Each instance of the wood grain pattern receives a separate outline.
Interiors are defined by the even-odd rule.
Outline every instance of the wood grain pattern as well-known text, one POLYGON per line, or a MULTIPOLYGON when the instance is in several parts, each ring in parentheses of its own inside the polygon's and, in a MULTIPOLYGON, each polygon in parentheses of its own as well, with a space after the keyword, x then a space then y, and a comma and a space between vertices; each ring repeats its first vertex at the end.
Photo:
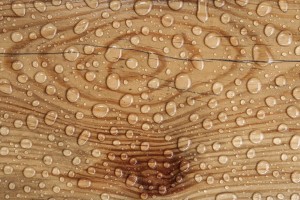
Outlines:
POLYGON ((246 0, 190 0, 150 1, 116 0, 112 1, 96 0, 2 0, 0 4, 0 199, 195 199, 214 199, 218 200, 241 199, 300 199, 300 127, 300 0, 289 0, 250 1, 246 0))

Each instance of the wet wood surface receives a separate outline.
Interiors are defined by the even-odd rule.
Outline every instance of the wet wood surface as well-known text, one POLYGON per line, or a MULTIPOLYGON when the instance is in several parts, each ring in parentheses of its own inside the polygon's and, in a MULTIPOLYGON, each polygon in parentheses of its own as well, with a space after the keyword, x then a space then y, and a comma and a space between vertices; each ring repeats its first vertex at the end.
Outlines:
POLYGON ((130 199, 213 199, 220 200, 243 199, 300 199, 300 22, 300 0, 288 0, 250 1, 246 0, 172 0, 168 1, 96 0, 1 0, 0 5, 0 199, 83 199, 87 200, 130 199))

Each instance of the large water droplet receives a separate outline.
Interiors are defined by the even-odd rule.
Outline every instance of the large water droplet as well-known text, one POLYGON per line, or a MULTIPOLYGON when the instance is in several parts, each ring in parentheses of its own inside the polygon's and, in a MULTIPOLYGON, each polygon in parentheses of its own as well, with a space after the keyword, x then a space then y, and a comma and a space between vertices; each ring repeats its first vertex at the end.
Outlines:
POLYGON ((53 39, 55 36, 57 32, 57 28, 54 24, 50 23, 45 25, 41 28, 41 32, 40 30, 42 36, 47 39, 53 39))
POLYGON ((121 58, 122 54, 122 49, 119 45, 115 44, 111 45, 110 45, 107 50, 105 54, 105 57, 107 61, 112 62, 116 62, 121 58))
POLYGON ((181 73, 177 75, 175 79, 175 87, 180 90, 186 90, 190 88, 191 87, 191 83, 192 83, 190 78, 188 74, 182 73, 181 73))
POLYGON ((142 16, 145 15, 146 15, 151 11, 152 7, 152 1, 148 0, 140 0, 136 1, 134 5, 134 9, 137 14, 142 16))
POLYGON ((7 79, 0 79, 0 92, 7 94, 12 94, 13 91, 12 86, 9 80, 7 79))
POLYGON ((87 19, 83 19, 79 21, 74 27, 74 32, 77 34, 81 34, 86 31, 89 25, 89 21, 87 19))
POLYGON ((199 20, 204 23, 208 20, 208 10, 207 3, 208 5, 208 0, 198 0, 197 9, 197 13, 196 15, 199 20))

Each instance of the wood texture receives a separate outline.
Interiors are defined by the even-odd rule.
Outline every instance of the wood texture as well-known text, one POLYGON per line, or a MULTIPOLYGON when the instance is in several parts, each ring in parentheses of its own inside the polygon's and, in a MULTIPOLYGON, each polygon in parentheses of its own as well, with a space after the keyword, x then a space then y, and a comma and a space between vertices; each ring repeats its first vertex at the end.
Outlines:
POLYGON ((25 0, 20 1, 1 0, 0 8, 0 199, 204 199, 226 200, 231 199, 300 199, 300 104, 300 0, 279 0, 259 1, 237 0, 161 1, 45 0, 41 1, 25 0))

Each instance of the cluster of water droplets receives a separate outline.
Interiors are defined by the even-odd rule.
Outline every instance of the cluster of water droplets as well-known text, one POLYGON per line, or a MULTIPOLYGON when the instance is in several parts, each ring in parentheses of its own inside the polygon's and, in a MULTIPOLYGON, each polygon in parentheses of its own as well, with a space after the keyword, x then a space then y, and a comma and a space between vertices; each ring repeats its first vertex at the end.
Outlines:
MULTIPOLYGON (((299 127, 299 108, 300 92, 299 77, 295 77, 293 82, 286 78, 292 74, 281 74, 279 68, 277 75, 265 73, 263 69, 270 68, 278 68, 272 49, 260 41, 264 38, 278 44, 282 51, 281 56, 300 56, 300 47, 291 31, 284 25, 280 29, 267 20, 264 26, 257 21, 272 15, 273 10, 279 8, 285 14, 290 10, 288 1, 279 0, 275 9, 274 2, 264 1, 256 5, 255 10, 246 13, 250 16, 257 16, 252 25, 263 27, 259 37, 252 36, 251 29, 246 27, 239 27, 239 35, 227 37, 222 32, 207 28, 212 16, 210 6, 220 9, 225 7, 233 9, 225 0, 199 0, 195 3, 190 3, 179 0, 167 0, 168 8, 163 8, 173 12, 158 11, 153 8, 160 2, 145 0, 138 0, 131 6, 135 17, 147 23, 136 22, 134 18, 121 21, 121 13, 125 11, 124 1, 114 0, 107 3, 110 11, 103 11, 96 17, 110 21, 109 28, 100 25, 103 21, 95 22, 94 18, 79 16, 72 19, 72 28, 66 31, 65 24, 58 20, 51 20, 54 16, 47 14, 47 20, 35 31, 13 30, 8 39, 15 45, 37 41, 49 42, 49 46, 39 46, 37 52, 44 53, 43 48, 51 50, 49 55, 37 55, 42 59, 28 58, 24 56, 12 57, 8 68, 14 73, 16 83, 4 76, 0 76, 0 88, 1 98, 24 95, 24 101, 35 111, 19 119, 15 119, 10 125, 0 125, 1 137, 6 138, 23 130, 30 131, 16 143, 9 147, 0 145, 0 154, 4 159, 13 154, 19 161, 23 156, 15 154, 19 151, 27 155, 46 144, 49 149, 61 149, 61 152, 47 151, 39 160, 45 170, 30 164, 25 165, 25 155, 23 165, 7 164, 2 167, 5 178, 17 171, 22 171, 22 183, 35 178, 47 179, 51 175, 55 177, 68 188, 74 188, 74 183, 81 189, 102 190, 96 187, 97 180, 121 182, 132 191, 137 191, 142 199, 184 190, 192 174, 194 184, 203 184, 204 188, 220 184, 229 192, 216 193, 215 200, 238 199, 238 195, 228 189, 231 182, 241 182, 248 172, 256 178, 261 176, 277 178, 284 177, 276 162, 296 162, 298 158, 296 154, 300 149, 300 136, 296 131, 293 135, 290 131, 299 127), (275 160, 264 156, 263 150, 272 145, 287 148, 295 154, 282 153, 275 160), (193 18, 197 25, 186 26, 191 16, 186 14, 179 18, 175 11, 182 12, 185 6, 193 7, 196 14, 193 18), (71 163, 73 171, 57 167, 57 154, 62 154, 67 166, 71 163), (47 142, 35 144, 32 134, 43 137, 39 132, 45 129, 47 142), (228 71, 231 67, 241 71, 250 70, 244 77, 231 78, 236 73, 228 71), (231 168, 220 177, 208 172, 214 169, 218 171, 226 166, 231 168), (255 42, 251 48, 243 48, 247 36, 255 42), (256 165, 254 167, 238 161, 242 156, 256 165), (238 49, 238 55, 230 55, 230 48, 225 45, 238 49), (59 45, 68 36, 76 38, 72 44, 66 41, 59 45), (155 14, 159 19, 159 25, 153 25, 152 18, 155 14), (242 166, 243 175, 238 175, 236 165, 242 166), (221 48, 226 51, 223 55, 212 52, 221 48), (255 68, 262 69, 262 73, 251 74, 255 68), (64 137, 71 141, 76 140, 76 145, 60 139, 64 137), (254 120, 267 124, 255 126, 254 120), (89 149, 88 153, 81 152, 80 148, 89 149), (277 114, 281 119, 269 119, 277 114), (119 35, 123 36, 119 39, 109 38, 119 35), (217 134, 221 135, 219 139, 211 137, 217 134), (239 59, 244 55, 248 55, 247 59, 239 59), (57 56, 57 60, 49 58, 53 55, 57 56), (227 151, 236 151, 235 156, 227 151), (231 66, 237 60, 239 64, 231 66), (45 104, 54 104, 49 108, 45 104), (274 138, 272 132, 278 133, 274 138), (57 52, 51 52, 57 47, 57 52)), ((34 8, 43 15, 54 7, 66 9, 75 12, 76 3, 54 0, 50 2, 34 1, 30 9, 29 4, 16 0, 11 3, 11 10, 15 16, 28 18, 34 8)), ((222 25, 228 25, 238 20, 229 12, 223 12, 218 19, 222 25)), ((93 12, 101 6, 99 0, 85 0, 81 7, 93 12)), ((289 171, 289 183, 300 184, 300 170, 292 167, 289 171)), ((48 185, 42 180, 37 183, 40 190, 51 186, 54 194, 62 193, 63 189, 60 185, 48 185)), ((234 6, 243 9, 252 4, 247 0, 235 0, 234 6)), ((111 192, 102 192, 99 197, 103 200, 111 199, 111 192)), ((19 183, 6 181, 9 190, 14 190, 19 183)), ((12 119, 14 115, 5 113, 0 121, 12 119)), ((23 190, 27 194, 34 190, 28 185, 24 185, 23 190)), ((0 54, 11 53, 11 49, 6 49, 0 46, 0 54)), ((255 192, 251 199, 262 199, 260 192, 255 192)), ((299 199, 299 194, 292 194, 291 199, 299 199)), ((295 21, 299 22, 299 15, 295 15, 295 21)), ((283 194, 277 194, 277 198, 282 199, 283 194)), ((5 198, 10 199, 8 193, 5 198)))

